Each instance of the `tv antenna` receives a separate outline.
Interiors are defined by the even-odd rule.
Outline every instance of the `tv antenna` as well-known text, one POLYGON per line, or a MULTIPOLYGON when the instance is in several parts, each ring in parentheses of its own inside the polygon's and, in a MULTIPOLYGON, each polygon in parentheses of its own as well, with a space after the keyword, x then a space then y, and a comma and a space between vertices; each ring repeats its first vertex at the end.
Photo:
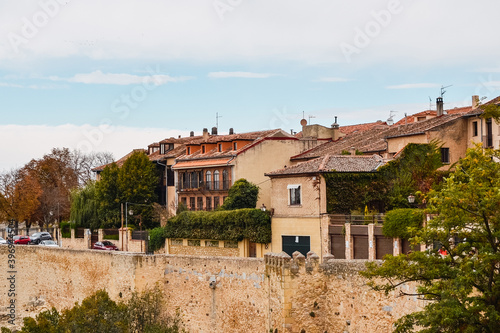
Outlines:
POLYGON ((308 123, 311 124, 311 118, 317 118, 315 116, 311 115, 309 117, 308 115, 308 120, 309 118, 308 123))
POLYGON ((219 116, 217 111, 216 116, 216 127, 218 130, 218 119, 223 117, 221 116, 219 116))
POLYGON ((444 93, 447 91, 443 89, 448 88, 454 85, 449 85, 447 86, 442 86, 441 89, 441 98, 442 98, 444 94, 444 93))
POLYGON ((387 124, 390 126, 394 124, 394 122, 393 117, 396 115, 394 114, 398 112, 396 111, 391 110, 390 113, 390 115, 388 119, 387 120, 387 124))
POLYGON ((432 110, 432 98, 429 96, 428 95, 429 99, 429 110, 432 110))

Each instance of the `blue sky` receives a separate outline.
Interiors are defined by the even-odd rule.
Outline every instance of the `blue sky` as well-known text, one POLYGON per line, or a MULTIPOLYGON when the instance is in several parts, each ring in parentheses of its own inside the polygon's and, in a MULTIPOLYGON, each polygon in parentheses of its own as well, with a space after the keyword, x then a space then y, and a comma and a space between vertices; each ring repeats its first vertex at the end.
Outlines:
POLYGON ((0 6, 0 143, 0 171, 21 166, 32 158, 39 158, 53 147, 77 148, 84 151, 111 151, 117 159, 134 148, 145 148, 149 143, 215 126, 218 112, 219 133, 226 133, 231 126, 237 132, 276 128, 299 131, 302 114, 316 124, 331 125, 336 115, 341 126, 386 119, 395 110, 395 119, 433 107, 442 87, 447 85, 444 101, 447 108, 470 105, 472 94, 490 99, 500 95, 500 45, 498 41, 500 2, 486 0, 473 2, 460 0, 321 1, 199 0, 188 1, 72 0, 40 0, 36 1, 1 1, 0 6))

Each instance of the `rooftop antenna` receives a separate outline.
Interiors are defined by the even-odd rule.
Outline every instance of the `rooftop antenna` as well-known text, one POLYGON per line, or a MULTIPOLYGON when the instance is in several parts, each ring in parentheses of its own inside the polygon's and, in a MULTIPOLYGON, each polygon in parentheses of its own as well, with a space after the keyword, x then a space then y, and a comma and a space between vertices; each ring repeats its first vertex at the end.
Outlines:
POLYGON ((428 95, 429 99, 429 110, 432 110, 432 98, 429 96, 428 95))
POLYGON ((387 124, 390 126, 394 124, 393 118, 396 112, 397 114, 397 111, 390 110, 390 115, 388 119, 387 120, 387 124))
POLYGON ((441 98, 443 98, 443 96, 446 91, 446 90, 443 89, 448 88, 454 85, 449 85, 447 86, 442 86, 441 89, 441 98))
POLYGON ((311 115, 309 116, 308 117, 309 120, 308 123, 311 124, 311 118, 316 118, 316 117, 311 115))
POLYGON ((217 111, 216 116, 216 127, 218 130, 218 119, 223 117, 221 116, 219 116, 217 111))

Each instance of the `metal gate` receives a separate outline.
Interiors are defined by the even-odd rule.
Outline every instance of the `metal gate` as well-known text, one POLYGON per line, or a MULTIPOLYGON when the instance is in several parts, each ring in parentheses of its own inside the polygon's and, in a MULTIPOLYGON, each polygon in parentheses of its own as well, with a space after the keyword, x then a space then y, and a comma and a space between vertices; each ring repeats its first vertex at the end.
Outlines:
POLYGON ((98 243, 98 230, 93 230, 91 234, 91 247, 92 249, 94 245, 97 241, 98 243))
POLYGON ((302 253, 305 257, 310 250, 310 236, 282 236, 282 251, 286 252, 290 257, 296 251, 300 251, 298 252, 302 253))

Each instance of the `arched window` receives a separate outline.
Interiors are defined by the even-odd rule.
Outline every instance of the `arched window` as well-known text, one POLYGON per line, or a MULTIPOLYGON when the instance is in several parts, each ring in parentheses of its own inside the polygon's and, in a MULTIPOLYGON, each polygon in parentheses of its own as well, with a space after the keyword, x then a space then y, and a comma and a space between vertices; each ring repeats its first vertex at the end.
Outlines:
POLYGON ((220 188, 219 185, 219 171, 217 170, 215 171, 214 172, 214 184, 213 188, 216 190, 218 190, 220 188))
POLYGON ((230 187, 229 186, 228 172, 227 170, 223 170, 222 175, 222 187, 225 191, 226 190, 230 187))
POLYGON ((206 183, 206 189, 210 190, 212 187, 211 181, 212 175, 210 171, 206 171, 205 181, 206 183))

